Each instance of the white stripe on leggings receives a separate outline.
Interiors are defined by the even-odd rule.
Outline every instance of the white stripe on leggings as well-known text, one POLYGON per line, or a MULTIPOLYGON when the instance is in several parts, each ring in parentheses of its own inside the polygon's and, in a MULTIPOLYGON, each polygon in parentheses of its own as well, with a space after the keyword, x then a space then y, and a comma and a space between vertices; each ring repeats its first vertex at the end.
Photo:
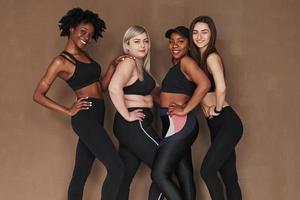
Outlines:
POLYGON ((143 127, 141 121, 139 121, 140 126, 143 131, 158 147, 160 145, 146 132, 143 127))
MULTIPOLYGON (((139 124, 144 133, 158 146, 160 145, 146 132, 142 125, 141 121, 139 121, 139 124)), ((162 194, 161 192, 158 198, 158 200, 160 200, 162 196, 162 194)))

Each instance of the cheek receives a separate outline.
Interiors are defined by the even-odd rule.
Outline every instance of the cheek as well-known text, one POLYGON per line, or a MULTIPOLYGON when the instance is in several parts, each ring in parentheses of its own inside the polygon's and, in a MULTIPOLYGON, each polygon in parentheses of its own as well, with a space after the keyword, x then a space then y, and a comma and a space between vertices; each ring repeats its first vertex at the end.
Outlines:
POLYGON ((208 33, 206 36, 205 34, 205 38, 209 43, 209 41, 211 37, 210 33, 209 35, 208 33))
POLYGON ((193 34, 192 39, 194 43, 196 42, 197 36, 196 34, 193 34))

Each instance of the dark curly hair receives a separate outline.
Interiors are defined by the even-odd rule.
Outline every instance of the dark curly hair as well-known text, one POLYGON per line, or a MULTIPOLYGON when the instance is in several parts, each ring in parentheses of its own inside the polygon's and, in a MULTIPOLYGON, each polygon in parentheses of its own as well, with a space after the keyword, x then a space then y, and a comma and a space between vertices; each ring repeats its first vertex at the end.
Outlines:
POLYGON ((69 10, 66 15, 64 15, 59 21, 59 25, 58 23, 59 28, 61 31, 60 36, 70 36, 70 28, 74 28, 81 23, 91 23, 94 27, 94 34, 92 37, 96 42, 99 37, 103 37, 102 32, 104 32, 106 28, 105 23, 101 18, 99 18, 98 14, 94 13, 93 12, 89 10, 85 10, 85 11, 80 8, 74 8, 70 10, 69 10))

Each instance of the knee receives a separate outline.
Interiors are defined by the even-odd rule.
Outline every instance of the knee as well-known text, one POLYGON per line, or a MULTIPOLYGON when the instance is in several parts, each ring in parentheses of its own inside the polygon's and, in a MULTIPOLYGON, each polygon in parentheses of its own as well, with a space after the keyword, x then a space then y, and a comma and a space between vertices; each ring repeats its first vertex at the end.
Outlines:
POLYGON ((211 177, 216 176, 217 176, 217 170, 214 170, 213 167, 211 167, 206 165, 202 165, 200 170, 200 174, 203 180, 206 181, 210 179, 211 177))
POLYGON ((160 170, 156 170, 154 168, 151 172, 151 177, 153 181, 157 184, 164 182, 165 179, 167 179, 167 174, 160 170))
POLYGON ((112 166, 108 168, 107 169, 107 173, 111 175, 112 176, 117 177, 122 180, 124 178, 126 169, 125 170, 125 166, 121 161, 117 163, 116 163, 112 166))

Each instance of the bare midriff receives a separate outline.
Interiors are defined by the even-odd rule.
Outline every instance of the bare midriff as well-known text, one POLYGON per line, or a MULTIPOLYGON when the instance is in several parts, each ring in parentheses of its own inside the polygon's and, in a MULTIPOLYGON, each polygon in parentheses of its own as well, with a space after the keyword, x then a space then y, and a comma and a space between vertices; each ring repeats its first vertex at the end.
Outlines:
POLYGON ((188 102, 190 98, 190 96, 184 94, 178 93, 161 92, 160 95, 160 107, 169 107, 169 105, 174 103, 179 105, 183 105, 187 103, 185 102, 188 102))
POLYGON ((77 98, 88 97, 96 98, 101 99, 103 98, 102 93, 102 89, 99 82, 94 82, 96 83, 93 83, 85 87, 79 89, 75 91, 75 93, 77 97, 77 98))
POLYGON ((137 95, 127 94, 129 95, 124 95, 125 104, 127 108, 138 107, 148 108, 152 108, 153 106, 153 99, 152 95, 144 95, 146 96, 141 95, 137 95))

